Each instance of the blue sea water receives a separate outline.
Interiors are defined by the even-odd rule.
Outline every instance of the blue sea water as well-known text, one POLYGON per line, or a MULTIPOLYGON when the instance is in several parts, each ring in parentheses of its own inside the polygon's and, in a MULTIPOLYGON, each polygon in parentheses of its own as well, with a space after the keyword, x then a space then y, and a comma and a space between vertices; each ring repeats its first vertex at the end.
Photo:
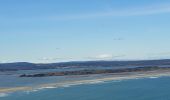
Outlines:
POLYGON ((134 79, 118 81, 111 81, 102 83, 90 84, 85 84, 72 86, 68 87, 64 87, 49 89, 44 89, 39 91, 31 92, 19 92, 11 93, 7 95, 3 94, 0 94, 0 100, 170 100, 170 77, 162 77, 158 78, 152 78, 134 79))

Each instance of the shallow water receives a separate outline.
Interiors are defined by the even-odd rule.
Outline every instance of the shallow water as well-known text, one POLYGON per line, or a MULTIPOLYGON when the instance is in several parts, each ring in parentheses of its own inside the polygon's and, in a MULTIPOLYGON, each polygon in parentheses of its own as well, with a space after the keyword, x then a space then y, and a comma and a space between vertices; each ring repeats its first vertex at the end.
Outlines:
POLYGON ((136 79, 125 80, 119 81, 112 81, 101 83, 88 84, 72 86, 69 86, 57 88, 53 88, 43 89, 38 91, 26 92, 17 92, 8 94, 0 94, 0 100, 47 100, 170 100, 170 91, 169 93, 170 87, 170 77, 162 77, 158 78, 154 77, 155 78, 151 77, 150 78, 136 79))

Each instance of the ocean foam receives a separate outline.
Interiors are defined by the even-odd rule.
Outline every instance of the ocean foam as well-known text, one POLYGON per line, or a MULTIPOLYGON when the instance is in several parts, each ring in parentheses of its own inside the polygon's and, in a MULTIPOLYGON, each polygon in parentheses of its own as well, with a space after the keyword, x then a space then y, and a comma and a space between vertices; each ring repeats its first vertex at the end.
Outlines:
MULTIPOLYGON (((37 92, 44 89, 48 89, 52 88, 50 85, 49 87, 45 87, 33 88, 32 90, 24 91, 25 92, 28 94, 33 92, 37 92)), ((54 87, 53 86, 53 88, 54 88, 54 87)))
POLYGON ((9 95, 10 94, 4 93, 0 93, 0 97, 5 97, 9 95))
POLYGON ((69 85, 64 85, 61 87, 66 87, 64 88, 69 87, 72 85, 67 84, 69 85))
POLYGON ((84 80, 86 81, 81 81, 68 83, 60 84, 56 85, 58 84, 54 85, 53 83, 53 86, 48 85, 50 86, 44 86, 37 88, 33 89, 32 92, 41 91, 39 90, 47 89, 60 88, 60 87, 63 88, 67 88, 73 86, 81 85, 90 84, 98 84, 107 82, 105 81, 101 80, 103 81, 99 80, 84 80))
POLYGON ((32 92, 36 92, 40 90, 49 89, 57 88, 58 87, 50 86, 43 86, 45 87, 41 87, 33 89, 32 92))
POLYGON ((160 78, 158 77, 148 77, 151 79, 160 78))
POLYGON ((83 82, 81 83, 70 83, 62 85, 59 87, 64 87, 65 88, 77 85, 79 85, 83 84, 83 82))
POLYGON ((97 81, 92 81, 87 84, 94 84, 105 83, 105 81, 101 81, 95 80, 97 81))

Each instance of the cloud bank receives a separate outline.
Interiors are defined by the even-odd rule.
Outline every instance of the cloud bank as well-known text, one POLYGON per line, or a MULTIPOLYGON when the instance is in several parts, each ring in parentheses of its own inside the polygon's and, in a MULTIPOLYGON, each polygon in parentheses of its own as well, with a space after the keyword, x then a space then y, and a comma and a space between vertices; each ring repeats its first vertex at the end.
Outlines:
POLYGON ((110 60, 119 59, 125 57, 125 55, 120 55, 106 54, 98 54, 100 55, 86 57, 87 59, 92 60, 110 60))

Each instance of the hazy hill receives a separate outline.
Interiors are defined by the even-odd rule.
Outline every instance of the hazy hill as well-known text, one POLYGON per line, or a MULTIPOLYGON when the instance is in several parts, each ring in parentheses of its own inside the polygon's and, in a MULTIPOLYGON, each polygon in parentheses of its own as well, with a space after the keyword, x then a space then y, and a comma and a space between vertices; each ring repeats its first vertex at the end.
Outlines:
POLYGON ((133 61, 84 61, 70 62, 54 63, 44 64, 40 64, 24 62, 8 63, 1 63, 0 66, 0 71, 18 70, 28 70, 45 69, 51 69, 65 67, 71 67, 69 68, 74 67, 111 67, 128 66, 161 66, 170 65, 170 59, 166 59, 162 60, 149 60, 133 61))

